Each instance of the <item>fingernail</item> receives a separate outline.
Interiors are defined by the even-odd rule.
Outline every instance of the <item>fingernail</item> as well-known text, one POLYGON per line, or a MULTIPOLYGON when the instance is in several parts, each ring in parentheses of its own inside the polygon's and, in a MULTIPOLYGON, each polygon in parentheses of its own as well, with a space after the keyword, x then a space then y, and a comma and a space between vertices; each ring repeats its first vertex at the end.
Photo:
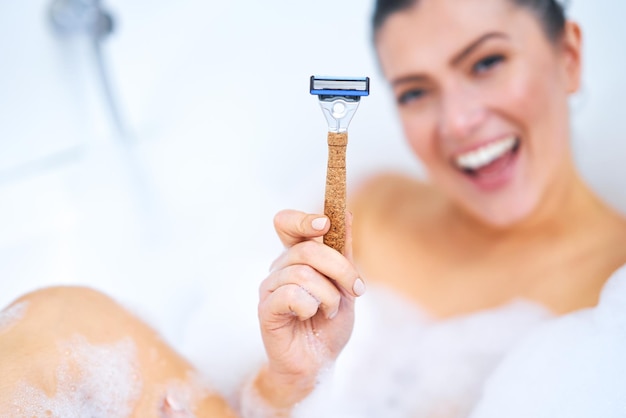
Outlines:
POLYGON ((338 314, 339 312, 339 308, 336 309, 336 310, 332 312, 328 315, 328 319, 331 320, 335 318, 338 314))
POLYGON ((313 228, 314 229, 319 231, 324 230, 326 226, 328 221, 327 218, 317 218, 313 220, 311 224, 313 228))
POLYGON ((357 278, 354 283, 353 287, 353 291, 357 296, 361 296, 365 293, 366 289, 365 284, 360 278, 357 278))
POLYGON ((174 398, 171 394, 166 396, 165 403, 166 407, 168 407, 173 411, 183 411, 184 409, 177 399, 175 398, 174 398))

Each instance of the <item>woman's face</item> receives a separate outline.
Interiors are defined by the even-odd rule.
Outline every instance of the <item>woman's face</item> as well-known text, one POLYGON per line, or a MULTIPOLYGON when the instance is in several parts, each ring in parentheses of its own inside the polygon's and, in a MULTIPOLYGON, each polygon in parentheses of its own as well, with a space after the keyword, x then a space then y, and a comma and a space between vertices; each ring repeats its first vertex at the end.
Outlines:
POLYGON ((571 166, 567 96, 579 87, 579 30, 570 23, 563 39, 554 43, 549 41, 534 13, 504 0, 420 0, 415 7, 390 15, 377 34, 376 44, 382 70, 392 86, 407 140, 427 169, 430 179, 459 205, 485 223, 504 227, 523 220, 536 210, 571 166))

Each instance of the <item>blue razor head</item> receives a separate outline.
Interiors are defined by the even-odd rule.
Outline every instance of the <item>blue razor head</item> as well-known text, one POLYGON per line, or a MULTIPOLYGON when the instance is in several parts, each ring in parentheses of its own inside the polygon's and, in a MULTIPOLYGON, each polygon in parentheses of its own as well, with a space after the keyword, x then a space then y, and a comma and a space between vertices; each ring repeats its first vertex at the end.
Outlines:
POLYGON ((310 83, 310 92, 312 95, 331 96, 369 96, 369 77, 354 78, 342 77, 333 77, 311 76, 310 83))

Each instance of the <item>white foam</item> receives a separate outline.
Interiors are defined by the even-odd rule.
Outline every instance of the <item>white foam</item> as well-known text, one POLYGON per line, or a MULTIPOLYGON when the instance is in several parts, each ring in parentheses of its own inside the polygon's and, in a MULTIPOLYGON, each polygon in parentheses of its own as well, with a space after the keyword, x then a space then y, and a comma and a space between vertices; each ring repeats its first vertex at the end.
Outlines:
POLYGON ((61 361, 56 371, 57 386, 55 395, 50 396, 41 389, 23 381, 17 385, 12 404, 13 411, 2 418, 30 418, 35 417, 58 418, 127 418, 132 411, 141 391, 142 383, 136 363, 135 345, 128 337, 114 344, 92 345, 81 336, 75 336, 68 341, 63 342, 58 345, 61 361))
POLYGON ((605 418, 626 418, 626 267, 622 267, 607 283, 602 293, 598 307, 577 312, 547 323, 535 332, 509 355, 487 384, 484 397, 471 418, 520 418, 524 417, 543 418, 561 417, 576 418, 600 417, 605 418))
POLYGON ((0 312, 0 334, 7 332, 11 328, 24 317, 28 306, 28 302, 18 302, 8 307, 4 310, 0 312))
POLYGON ((444 321, 433 321, 412 303, 382 289, 370 286, 367 295, 359 299, 357 307, 357 320, 353 337, 337 362, 333 375, 296 409, 297 418, 321 416, 336 417, 444 417, 449 418, 466 417, 480 397, 482 386, 509 349, 538 324, 551 317, 544 308, 530 302, 516 301, 506 306, 444 321))

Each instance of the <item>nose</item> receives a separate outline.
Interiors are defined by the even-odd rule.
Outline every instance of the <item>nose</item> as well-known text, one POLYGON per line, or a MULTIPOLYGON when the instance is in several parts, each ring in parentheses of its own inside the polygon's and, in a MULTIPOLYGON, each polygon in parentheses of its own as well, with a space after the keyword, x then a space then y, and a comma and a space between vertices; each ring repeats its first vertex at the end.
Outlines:
POLYGON ((442 97, 438 128, 440 136, 445 140, 456 142, 464 142, 472 137, 479 129, 487 117, 487 111, 478 94, 470 89, 458 86, 447 91, 442 97))

